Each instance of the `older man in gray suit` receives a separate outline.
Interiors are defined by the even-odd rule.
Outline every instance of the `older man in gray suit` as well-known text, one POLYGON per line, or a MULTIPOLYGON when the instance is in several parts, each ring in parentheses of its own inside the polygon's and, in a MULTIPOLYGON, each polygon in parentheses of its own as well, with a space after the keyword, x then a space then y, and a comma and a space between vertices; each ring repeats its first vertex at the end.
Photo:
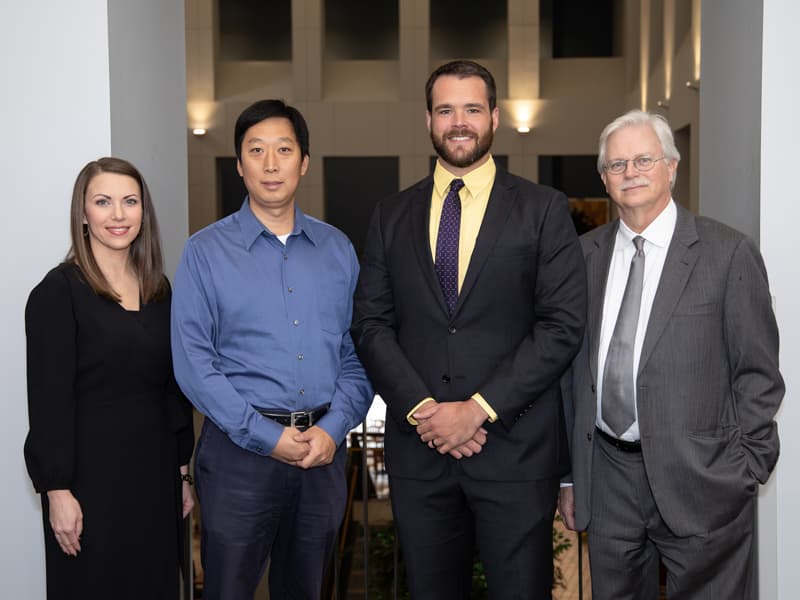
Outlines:
POLYGON ((661 560, 667 569, 667 591, 669 599, 755 599, 753 568, 755 500, 759 484, 767 480, 780 452, 775 415, 785 390, 778 366, 778 335, 763 261, 754 242, 739 232, 707 218, 692 216, 670 197, 680 157, 665 118, 634 110, 607 125, 600 138, 598 170, 621 218, 582 237, 588 277, 589 311, 584 345, 564 381, 567 417, 571 424, 572 476, 562 486, 559 508, 568 527, 588 531, 594 600, 652 600, 658 597, 658 565, 661 560))

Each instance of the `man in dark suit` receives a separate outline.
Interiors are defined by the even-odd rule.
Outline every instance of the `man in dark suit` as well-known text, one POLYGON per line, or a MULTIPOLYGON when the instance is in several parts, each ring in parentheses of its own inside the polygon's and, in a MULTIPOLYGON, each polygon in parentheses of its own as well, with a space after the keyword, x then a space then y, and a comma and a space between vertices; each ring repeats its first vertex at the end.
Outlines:
POLYGON ((497 169, 489 151, 499 115, 493 76, 476 62, 456 61, 437 68, 426 85, 428 129, 439 158, 433 175, 378 204, 368 233, 356 295, 352 333, 359 354, 376 389, 388 406, 385 451, 394 514, 413 599, 469 599, 474 548, 477 539, 492 598, 549 598, 552 581, 552 524, 560 478, 568 469, 568 450, 559 379, 579 348, 585 318, 585 272, 565 195, 497 169))
POLYGON ((676 204, 671 196, 680 157, 665 118, 633 110, 608 125, 600 137, 598 169, 621 218, 581 237, 588 277, 589 309, 585 341, 564 384, 568 418, 573 419, 571 442, 574 487, 562 487, 559 507, 569 528, 588 531, 594 600, 657 599, 659 560, 667 569, 667 594, 670 599, 747 599, 756 597, 753 565, 755 501, 759 483, 765 483, 778 458, 779 442, 774 417, 785 391, 778 367, 778 336, 764 264, 752 239, 709 218, 695 217, 676 204))

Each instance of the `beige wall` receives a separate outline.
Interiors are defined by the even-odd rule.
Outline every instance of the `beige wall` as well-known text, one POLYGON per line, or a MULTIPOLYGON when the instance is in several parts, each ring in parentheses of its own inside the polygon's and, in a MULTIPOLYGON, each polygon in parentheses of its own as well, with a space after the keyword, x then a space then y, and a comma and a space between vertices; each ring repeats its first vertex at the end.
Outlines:
MULTIPOLYGON (((240 111, 250 102, 266 97, 281 97, 301 109, 311 130, 311 165, 298 196, 300 207, 324 219, 322 156, 399 156, 399 180, 403 188, 426 175, 432 150, 425 126, 424 82, 435 64, 428 56, 429 0, 399 0, 399 61, 337 61, 324 58, 324 0, 292 0, 293 62, 220 62, 215 59, 215 0, 186 0, 188 127, 204 127, 209 131, 202 139, 189 135, 190 231, 195 231, 217 218, 216 156, 233 156, 233 125, 240 111)), ((671 75, 670 107, 664 111, 676 129, 690 124, 693 135, 691 156, 680 172, 690 178, 689 197, 680 201, 696 209, 697 171, 698 92, 683 85, 694 78, 695 40, 692 35, 670 43, 671 26, 664 27, 679 0, 662 0, 663 13, 653 14, 649 0, 621 0, 619 19, 623 57, 592 59, 539 59, 539 0, 508 0, 508 58, 501 61, 475 58, 491 69, 498 83, 501 122, 492 151, 509 156, 509 168, 517 174, 536 180, 538 155, 595 154, 598 135, 606 123, 629 108, 640 107, 645 97, 647 108, 655 109, 657 101, 665 97, 666 73, 671 75), (642 80, 640 55, 654 42, 649 31, 665 31, 660 47, 674 48, 666 61, 662 58, 642 80), (518 111, 533 111, 532 132, 522 135, 515 131, 518 111), (642 27, 642 15, 655 21, 642 27)))

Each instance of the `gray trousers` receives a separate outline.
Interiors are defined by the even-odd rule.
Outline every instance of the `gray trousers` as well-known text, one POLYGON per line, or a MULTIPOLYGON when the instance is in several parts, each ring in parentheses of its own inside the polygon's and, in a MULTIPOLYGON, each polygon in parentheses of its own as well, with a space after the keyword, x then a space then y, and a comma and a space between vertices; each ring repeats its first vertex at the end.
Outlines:
POLYGON ((658 581, 659 559, 667 569, 667 595, 670 600, 753 600, 757 597, 753 571, 755 498, 731 521, 718 529, 701 534, 685 537, 675 536, 662 520, 652 494, 641 453, 628 453, 614 447, 599 436, 595 436, 591 498, 591 518, 588 529, 593 600, 657 600, 659 596, 658 581))

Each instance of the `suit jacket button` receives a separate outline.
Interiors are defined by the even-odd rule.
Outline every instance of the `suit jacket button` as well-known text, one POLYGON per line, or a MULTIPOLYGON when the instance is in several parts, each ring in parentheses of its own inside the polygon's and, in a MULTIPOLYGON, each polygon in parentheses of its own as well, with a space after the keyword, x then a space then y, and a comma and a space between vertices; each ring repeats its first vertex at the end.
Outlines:
POLYGON ((451 379, 450 379, 449 375, 445 374, 443 375, 442 376, 441 381, 446 384, 450 383, 451 379))
POLYGON ((591 442, 593 437, 591 432, 587 433, 587 440, 591 442))
POLYGON ((451 334, 455 334, 457 330, 454 326, 450 326, 448 329, 448 332, 451 334))
POLYGON ((597 385, 593 384, 592 383, 591 390, 593 394, 596 393, 596 386, 597 385))

